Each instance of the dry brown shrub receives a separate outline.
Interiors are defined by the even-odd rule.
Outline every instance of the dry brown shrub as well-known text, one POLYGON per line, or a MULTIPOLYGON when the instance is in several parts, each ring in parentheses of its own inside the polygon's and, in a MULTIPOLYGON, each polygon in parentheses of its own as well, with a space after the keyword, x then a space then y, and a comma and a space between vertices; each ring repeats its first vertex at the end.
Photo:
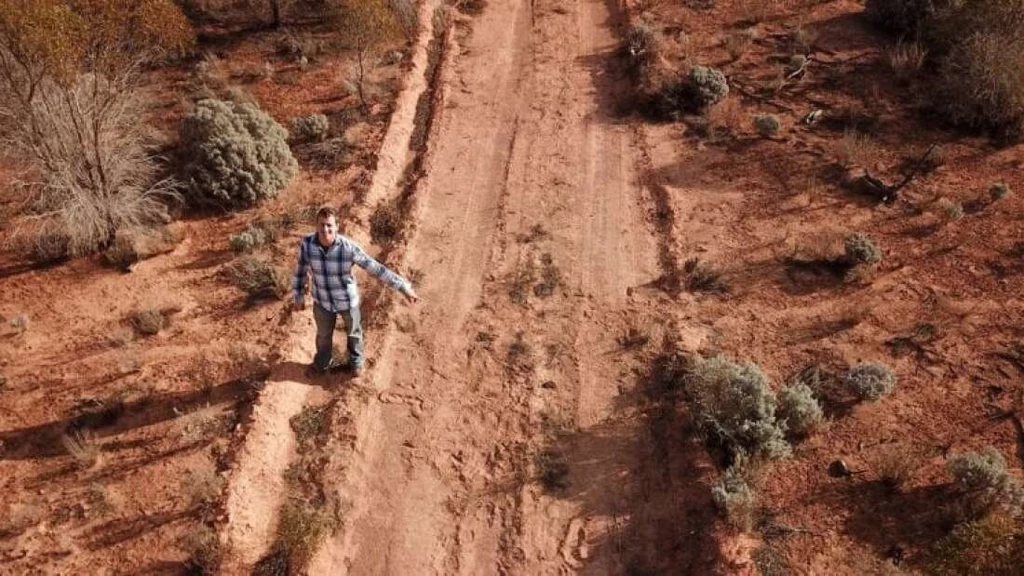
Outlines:
POLYGON ((897 78, 905 80, 916 76, 920 71, 926 59, 928 52, 921 42, 905 42, 901 40, 893 47, 886 51, 886 62, 897 78))
POLYGON ((935 92, 937 105, 952 122, 972 128, 990 129, 1010 139, 1016 139, 1024 135, 1024 38, 1017 32, 1009 34, 979 32, 970 36, 956 45, 942 61, 935 92))

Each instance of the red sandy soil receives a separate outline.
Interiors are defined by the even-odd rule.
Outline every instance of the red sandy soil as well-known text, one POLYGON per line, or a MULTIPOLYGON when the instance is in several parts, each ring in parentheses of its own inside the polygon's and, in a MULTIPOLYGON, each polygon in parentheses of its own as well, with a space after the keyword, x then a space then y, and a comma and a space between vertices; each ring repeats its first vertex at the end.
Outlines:
MULTIPOLYGON (((0 258, 0 315, 4 320, 0 342, 0 482, 0 573, 180 573, 188 556, 181 537, 221 522, 228 475, 253 418, 253 404, 271 367, 279 363, 280 350, 295 329, 282 301, 250 304, 225 272, 234 257, 227 238, 258 219, 290 214, 302 220, 259 254, 290 274, 298 237, 312 228, 307 211, 323 203, 352 204, 355 192, 364 188, 387 123, 388 99, 400 69, 384 65, 372 73, 376 94, 369 117, 360 113, 357 100, 335 82, 354 65, 346 54, 325 54, 304 73, 275 53, 276 32, 235 35, 203 45, 236 70, 272 62, 276 78, 238 83, 237 75, 224 70, 223 82, 240 87, 280 122, 319 110, 332 118, 332 135, 345 134, 352 146, 347 169, 335 172, 304 169, 278 197, 257 209, 232 214, 190 215, 169 227, 179 241, 171 251, 138 263, 128 275, 100 265, 97 258, 81 258, 49 267, 35 267, 14 250, 0 258), (105 413, 110 418, 90 420, 101 458, 92 467, 79 467, 64 447, 60 437, 86 414, 105 413), (153 307, 168 311, 168 323, 157 335, 145 336, 133 329, 130 313, 153 307), (22 317, 29 319, 26 330, 14 326, 22 317), (281 73, 296 73, 295 80, 281 81, 281 73)), ((187 111, 191 87, 188 65, 154 71, 147 83, 154 95, 153 125, 173 138, 179 118, 187 111)))
MULTIPOLYGON (((181 483, 213 455, 230 452, 230 517, 215 519, 231 559, 224 571, 242 573, 267 549, 282 491, 256 478, 264 470, 283 470, 293 448, 284 419, 306 403, 336 399, 322 470, 323 488, 342 504, 342 522, 311 559, 310 574, 755 574, 769 560, 801 574, 912 572, 925 549, 950 528, 936 506, 951 495, 943 462, 951 454, 992 444, 1019 473, 1019 450, 1012 419, 989 417, 1012 406, 1023 375, 997 353, 1022 340, 1021 194, 990 204, 987 188, 999 180, 1024 191, 1021 147, 995 148, 986 138, 957 135, 926 121, 912 86, 894 82, 881 57, 892 41, 865 23, 859 2, 771 3, 747 53, 732 62, 721 42, 751 11, 737 2, 720 2, 708 11, 673 4, 491 0, 479 15, 461 19, 443 64, 421 177, 412 187, 411 229, 400 247, 380 252, 399 270, 419 270, 420 305, 408 308, 380 298, 370 336, 372 365, 365 377, 310 387, 295 367, 311 344, 309 318, 281 316, 279 303, 249 309, 216 272, 231 258, 224 239, 253 215, 182 221, 186 242, 121 277, 84 259, 46 270, 22 270, 12 261, 3 276, 3 315, 29 314, 30 328, 3 341, 3 506, 34 513, 23 532, 3 539, 3 560, 16 571, 67 572, 99 565, 159 573, 184 557, 170 545, 199 520, 181 483), (687 427, 685 410, 646 394, 650 361, 664 349, 726 354, 761 365, 776 389, 810 364, 837 371, 861 360, 886 362, 899 374, 896 392, 876 403, 828 406, 829 424, 795 447, 793 458, 761 467, 755 482, 762 522, 746 535, 725 526, 711 503, 710 488, 721 472, 687 427), (683 60, 720 66, 735 83, 730 97, 710 114, 711 132, 699 117, 657 123, 632 110, 633 81, 619 47, 624 29, 642 15, 662 32, 669 66, 683 60), (901 163, 939 142, 945 151, 944 165, 912 182, 893 204, 879 204, 842 188, 835 168, 843 126, 800 123, 813 108, 873 116, 866 167, 889 183, 899 179, 901 163), (78 401, 122 392, 130 407, 117 423, 100 429, 104 459, 92 470, 75 470, 56 437, 78 401), (271 378, 259 394, 244 440, 230 441, 238 416, 224 416, 223 431, 195 445, 182 441, 183 413, 227 412, 246 403, 234 379, 253 363, 230 360, 271 352, 271 378), (788 258, 835 257, 851 232, 868 232, 885 253, 878 267, 844 280, 787 266, 788 258), (765 97, 754 91, 777 77, 789 33, 798 25, 817 36, 806 76, 765 97), (159 335, 119 344, 126 314, 150 299, 167 299, 181 309, 159 335), (694 255, 718 269, 730 291, 718 295, 672 289, 672 279, 694 255), (880 486, 876 465, 883 452, 898 448, 912 464, 908 481, 895 491, 880 486), (927 324, 933 328, 919 352, 900 353, 885 343, 927 324), (111 513, 84 506, 95 483, 126 498, 111 513), (771 139, 757 136, 750 119, 759 112, 779 115, 784 128, 771 139), (937 197, 964 203, 965 216, 946 223, 937 197), (839 457, 859 474, 832 479, 826 468, 839 457), (271 512, 247 526, 244 511, 258 504, 271 512), (277 430, 273 454, 252 447, 277 430), (910 567, 897 568, 885 557, 898 548, 910 567), (239 546, 233 534, 257 534, 239 546)), ((350 232, 366 242, 366 203, 334 196, 352 174, 334 180, 300 179, 293 187, 356 206, 350 232)), ((282 94, 279 109, 306 110, 282 94)))

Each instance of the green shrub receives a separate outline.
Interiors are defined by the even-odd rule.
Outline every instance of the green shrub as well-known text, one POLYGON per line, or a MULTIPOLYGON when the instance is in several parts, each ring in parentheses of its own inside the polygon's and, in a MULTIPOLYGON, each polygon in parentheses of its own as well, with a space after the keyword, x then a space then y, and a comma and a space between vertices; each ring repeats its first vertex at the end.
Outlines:
POLYGON ((798 382, 790 385, 779 392, 778 399, 779 418, 785 422, 788 432, 798 437, 806 436, 816 428, 823 420, 823 412, 810 387, 803 383, 798 382))
POLYGON ((942 208, 944 217, 949 220, 958 220, 962 218, 964 214, 964 209, 962 203, 955 201, 947 201, 942 202, 942 208))
POLYGON ((892 392, 897 382, 896 374, 887 366, 876 363, 860 363, 850 368, 844 377, 844 385, 861 400, 875 401, 892 392))
POLYGON ((324 114, 317 113, 292 119, 290 127, 290 134, 293 139, 301 141, 319 141, 323 140, 327 137, 330 127, 328 119, 324 114))
POLYGON ((881 252, 869 237, 860 233, 856 233, 846 237, 844 241, 845 254, 848 261, 854 265, 864 263, 876 263, 880 261, 882 257, 881 252))
POLYGON ((759 114, 754 117, 753 122, 756 131, 763 137, 773 137, 778 133, 782 125, 776 116, 769 114, 759 114))
POLYGON ((233 251, 237 254, 250 254, 259 248, 274 241, 274 234, 264 226, 257 223, 249 225, 241 232, 229 236, 229 243, 233 251))
POLYGON ((696 421, 701 432, 710 442, 722 444, 734 453, 771 459, 789 456, 791 449, 785 438, 785 423, 776 419, 776 399, 769 386, 767 378, 757 366, 749 363, 739 364, 724 356, 697 359, 686 376, 686 387, 692 400, 696 421))
POLYGON ((688 75, 686 86, 689 106, 696 110, 701 111, 724 99, 729 94, 729 86, 725 76, 719 69, 697 65, 691 68, 688 75))
POLYGON ((971 515, 982 515, 996 507, 1003 507, 1015 514, 1020 512, 1021 507, 1024 503, 1024 483, 1018 478, 1010 474, 1002 454, 991 445, 979 452, 968 452, 957 455, 950 459, 947 466, 954 478, 954 483, 963 490, 967 498, 965 502, 971 515))
POLYGON ((1010 189, 1008 185, 1004 183, 996 183, 990 187, 989 192, 990 196, 994 202, 1002 199, 1009 195, 1010 189))
POLYGON ((712 499, 718 509, 732 526, 741 530, 748 530, 752 527, 756 500, 754 491, 749 485, 740 467, 734 466, 728 468, 712 488, 712 499))
POLYGON ((287 132, 275 120, 252 104, 207 99, 199 101, 192 112, 183 120, 181 132, 182 143, 188 157, 184 173, 192 199, 199 204, 213 204, 230 207, 250 207, 265 199, 274 197, 297 174, 298 166, 287 145, 287 132))

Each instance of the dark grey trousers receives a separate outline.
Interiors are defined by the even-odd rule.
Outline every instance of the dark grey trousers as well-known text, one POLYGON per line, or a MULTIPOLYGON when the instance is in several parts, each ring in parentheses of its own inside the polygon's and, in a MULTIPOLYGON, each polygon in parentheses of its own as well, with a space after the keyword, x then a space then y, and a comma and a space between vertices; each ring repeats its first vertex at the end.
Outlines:
POLYGON ((358 307, 340 311, 336 314, 326 310, 318 304, 314 302, 313 315, 317 330, 316 339, 316 353, 314 359, 314 368, 322 371, 328 369, 332 360, 333 336, 338 316, 342 317, 346 327, 348 363, 353 367, 361 367, 364 361, 363 348, 363 335, 360 311, 358 307))

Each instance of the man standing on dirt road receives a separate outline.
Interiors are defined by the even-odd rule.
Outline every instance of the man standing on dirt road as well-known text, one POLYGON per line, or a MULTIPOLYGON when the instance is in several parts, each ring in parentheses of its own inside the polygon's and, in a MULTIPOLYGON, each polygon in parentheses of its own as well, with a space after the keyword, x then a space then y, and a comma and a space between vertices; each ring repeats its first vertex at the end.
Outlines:
POLYGON ((297 267, 293 279, 293 310, 305 309, 304 294, 308 269, 312 271, 313 314, 317 330, 316 339, 316 352, 312 367, 314 373, 324 373, 335 367, 342 368, 357 376, 363 371, 363 336, 360 311, 360 296, 355 278, 352 273, 352 265, 358 265, 404 295, 413 304, 419 299, 410 282, 387 268, 370 256, 354 241, 338 233, 338 214, 333 208, 323 207, 317 213, 317 231, 304 237, 300 242, 297 267), (342 317, 346 325, 348 361, 343 366, 337 366, 332 358, 333 335, 338 315, 342 317))

